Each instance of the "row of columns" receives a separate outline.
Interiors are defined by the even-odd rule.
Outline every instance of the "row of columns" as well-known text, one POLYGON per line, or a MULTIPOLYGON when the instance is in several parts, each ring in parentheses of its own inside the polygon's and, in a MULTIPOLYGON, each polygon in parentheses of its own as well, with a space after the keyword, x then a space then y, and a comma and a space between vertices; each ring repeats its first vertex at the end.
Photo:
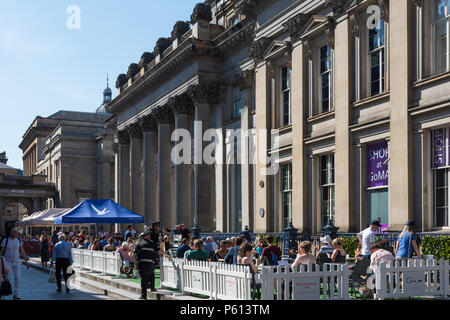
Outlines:
MULTIPOLYGON (((117 133, 118 145, 117 152, 116 199, 121 205, 145 217, 145 222, 147 226, 151 221, 160 220, 163 227, 171 227, 176 224, 183 223, 189 226, 190 218, 190 181, 189 177, 190 165, 184 164, 176 165, 174 169, 174 197, 172 197, 171 166, 171 141, 172 129, 182 129, 189 130, 190 116, 194 113, 195 121, 202 121, 202 132, 195 132, 195 136, 203 136, 203 132, 210 127, 210 111, 213 100, 217 95, 217 85, 209 83, 191 86, 187 93, 170 98, 167 104, 152 109, 150 113, 117 133)), ((213 219, 210 210, 210 197, 211 191, 210 166, 199 164, 194 167, 195 181, 195 220, 198 225, 205 230, 214 230, 213 219)), ((193 151, 196 157, 201 156, 204 148, 193 151)))

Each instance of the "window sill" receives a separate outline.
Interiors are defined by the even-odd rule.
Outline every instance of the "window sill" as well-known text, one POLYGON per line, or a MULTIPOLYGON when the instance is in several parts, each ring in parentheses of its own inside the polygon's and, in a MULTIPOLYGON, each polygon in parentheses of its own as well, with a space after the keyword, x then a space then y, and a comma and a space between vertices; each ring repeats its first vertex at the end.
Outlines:
POLYGON ((386 98, 389 98, 390 96, 390 92, 388 91, 386 92, 360 100, 356 101, 353 103, 353 107, 357 108, 365 106, 372 103, 377 102, 386 98))
POLYGON ((435 75, 433 75, 423 79, 417 81, 412 84, 412 88, 414 89, 431 84, 444 80, 446 80, 450 78, 450 71, 446 72, 435 75))
POLYGON ((282 134, 292 130, 292 124, 291 124, 278 128, 271 130, 272 134, 275 133, 282 134))
POLYGON ((325 119, 329 118, 334 117, 335 113, 335 112, 334 108, 333 110, 327 112, 312 116, 312 117, 307 118, 307 122, 310 123, 318 122, 325 119))

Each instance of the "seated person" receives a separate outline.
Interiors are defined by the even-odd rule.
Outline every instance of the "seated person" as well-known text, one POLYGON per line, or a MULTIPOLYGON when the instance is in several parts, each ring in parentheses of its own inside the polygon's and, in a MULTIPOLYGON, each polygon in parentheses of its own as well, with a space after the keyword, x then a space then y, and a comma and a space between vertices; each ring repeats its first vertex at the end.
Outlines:
POLYGON ((292 265, 291 264, 291 269, 294 270, 294 268, 298 265, 306 265, 310 260, 312 264, 316 264, 316 258, 311 254, 311 250, 312 244, 308 241, 304 241, 299 244, 298 250, 299 248, 299 252, 297 255, 296 259, 292 265))
POLYGON ((249 265, 250 267, 251 272, 255 274, 256 272, 257 274, 258 270, 253 261, 253 257, 254 251, 252 245, 251 245, 247 243, 242 243, 239 249, 237 260, 237 264, 240 265, 249 265))
POLYGON ((177 248, 176 255, 177 258, 183 258, 186 251, 190 250, 189 241, 187 238, 183 238, 181 242, 181 245, 177 248))
POLYGON ((319 251, 318 254, 326 253, 327 254, 332 254, 334 251, 335 250, 331 244, 332 242, 331 237, 328 235, 325 236, 320 238, 321 246, 319 251))
POLYGON ((209 257, 206 251, 204 251, 203 245, 203 241, 201 240, 195 240, 194 243, 194 250, 190 250, 189 254, 187 255, 187 259, 190 260, 210 261, 209 257))
POLYGON ((342 246, 342 242, 343 242, 341 238, 337 238, 332 241, 332 244, 334 248, 334 250, 332 254, 328 254, 328 257, 331 259, 332 263, 335 263, 336 261, 341 262, 343 261, 345 263, 346 252, 345 251, 342 246))
POLYGON ((116 250, 116 248, 114 238, 110 238, 107 245, 103 247, 104 251, 109 252, 115 252, 116 250))
POLYGON ((129 245, 127 242, 124 242, 121 247, 118 248, 116 252, 116 253, 120 254, 120 256, 124 264, 128 267, 133 265, 134 263, 132 255, 132 251, 130 250, 129 245))
POLYGON ((186 251, 185 251, 184 255, 184 259, 187 259, 187 257, 190 253, 190 251, 195 250, 194 240, 193 239, 189 241, 189 247, 190 249, 186 251))
POLYGON ((386 264, 390 264, 390 262, 395 260, 395 258, 392 253, 388 251, 381 248, 382 244, 378 243, 374 243, 370 245, 371 255, 371 259, 370 268, 373 272, 375 270, 377 262, 385 262, 386 264))
POLYGON ((230 241, 224 240, 220 242, 220 246, 219 247, 214 253, 211 259, 211 261, 216 262, 223 262, 229 250, 232 246, 232 244, 230 241))

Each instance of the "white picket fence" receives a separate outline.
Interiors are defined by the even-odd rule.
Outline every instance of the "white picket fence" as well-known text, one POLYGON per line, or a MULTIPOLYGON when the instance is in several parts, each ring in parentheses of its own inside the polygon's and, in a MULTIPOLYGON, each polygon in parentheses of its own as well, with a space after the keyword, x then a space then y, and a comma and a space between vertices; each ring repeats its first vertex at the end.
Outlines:
POLYGON ((170 259, 165 258, 161 260, 161 286, 177 289, 182 293, 193 293, 207 296, 211 299, 228 300, 250 300, 250 290, 252 275, 248 267, 240 265, 230 265, 219 263, 200 261, 189 261, 181 259, 170 259))
POLYGON ((121 259, 119 255, 111 252, 97 251, 78 249, 72 249, 73 262, 73 266, 79 268, 83 270, 87 270, 93 272, 98 272, 105 275, 111 275, 118 276, 120 275, 121 259))
POLYGON ((407 298, 421 296, 430 296, 442 298, 448 298, 450 294, 449 281, 450 274, 449 271, 449 262, 446 260, 441 260, 439 264, 434 260, 407 260, 402 261, 394 261, 392 264, 378 263, 375 272, 375 283, 376 289, 375 298, 381 300, 389 298, 407 298))
POLYGON ((307 265, 303 265, 296 267, 292 272, 290 265, 273 267, 263 267, 261 275, 262 291, 262 300, 349 300, 349 278, 351 274, 347 264, 324 264, 321 271, 318 265, 313 265, 309 261, 307 265))

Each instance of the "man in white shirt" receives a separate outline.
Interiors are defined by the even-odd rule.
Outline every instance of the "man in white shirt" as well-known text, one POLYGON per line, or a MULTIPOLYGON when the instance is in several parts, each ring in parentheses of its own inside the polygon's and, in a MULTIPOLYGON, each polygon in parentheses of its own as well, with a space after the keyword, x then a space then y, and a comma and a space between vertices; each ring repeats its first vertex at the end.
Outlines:
POLYGON ((361 245, 362 249, 360 256, 360 257, 368 259, 370 259, 371 253, 371 249, 370 249, 372 244, 383 244, 387 242, 386 238, 378 242, 376 242, 375 233, 378 229, 380 226, 380 222, 376 220, 371 223, 369 227, 362 231, 357 235, 357 237, 361 245))
POLYGON ((103 226, 101 226, 100 229, 99 233, 98 231, 98 235, 101 239, 102 238, 108 235, 107 231, 106 233, 103 226))
POLYGON ((19 296, 19 292, 21 273, 21 262, 20 257, 21 255, 26 262, 27 268, 30 268, 26 254, 18 237, 18 230, 14 227, 10 232, 10 237, 3 240, 1 244, 1 251, 6 261, 8 269, 12 271, 8 275, 8 280, 11 281, 12 279, 12 275, 14 275, 14 281, 13 300, 20 300, 19 296))

